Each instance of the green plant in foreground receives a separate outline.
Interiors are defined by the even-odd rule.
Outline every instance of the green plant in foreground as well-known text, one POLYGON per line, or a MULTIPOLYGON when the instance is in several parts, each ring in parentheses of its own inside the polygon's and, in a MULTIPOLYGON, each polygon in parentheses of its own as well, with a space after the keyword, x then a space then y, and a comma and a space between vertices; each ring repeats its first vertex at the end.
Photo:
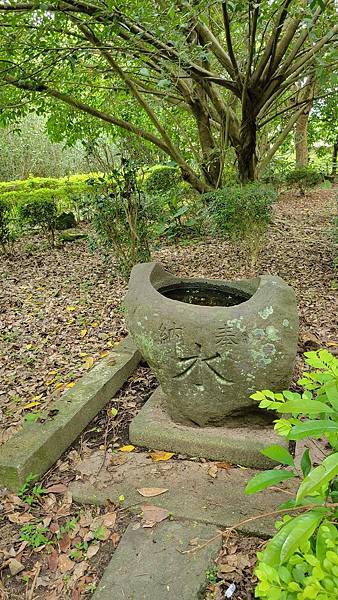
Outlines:
POLYGON ((31 473, 27 476, 25 481, 19 490, 18 495, 21 500, 30 506, 36 503, 40 500, 41 496, 47 492, 47 490, 38 484, 33 485, 33 481, 34 482, 38 476, 31 473))
POLYGON ((335 524, 337 517, 338 479, 338 360, 326 350, 305 353, 307 365, 319 370, 305 373, 298 383, 305 389, 302 394, 286 391, 277 394, 267 389, 256 393, 251 397, 260 402, 259 406, 266 410, 275 410, 281 417, 274 422, 277 434, 296 441, 312 437, 317 438, 325 436, 331 446, 331 453, 316 467, 312 466, 309 450, 305 450, 301 459, 301 474, 297 473, 293 457, 286 448, 275 444, 261 453, 293 469, 291 470, 272 469, 258 474, 247 483, 246 493, 251 494, 291 478, 300 477, 301 481, 295 497, 282 505, 279 509, 292 512, 295 516, 287 514, 276 524, 278 531, 268 543, 264 551, 258 554, 256 573, 259 580, 255 593, 256 597, 271 600, 328 600, 335 598, 338 587, 338 532, 335 524))
POLYGON ((29 546, 35 549, 43 545, 50 544, 51 542, 46 535, 48 533, 48 529, 39 525, 41 524, 26 524, 21 528, 20 533, 20 540, 27 542, 29 546))
POLYGON ((286 184, 291 187, 298 187, 299 192, 304 197, 306 190, 317 185, 323 181, 323 175, 318 171, 312 167, 299 167, 287 173, 285 177, 286 184))

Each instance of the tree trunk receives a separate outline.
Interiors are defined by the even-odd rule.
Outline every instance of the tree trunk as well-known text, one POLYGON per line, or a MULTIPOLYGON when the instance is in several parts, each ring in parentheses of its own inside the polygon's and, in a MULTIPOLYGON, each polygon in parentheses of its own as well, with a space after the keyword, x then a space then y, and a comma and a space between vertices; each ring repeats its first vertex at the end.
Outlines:
POLYGON ((310 112, 312 108, 315 85, 315 79, 313 77, 308 80, 304 89, 300 90, 299 96, 299 100, 307 100, 307 102, 304 106, 304 108, 296 122, 294 134, 294 140, 296 156, 296 167, 307 167, 309 159, 308 152, 308 125, 310 112))
POLYGON ((309 159, 308 152, 308 128, 309 114, 311 106, 310 106, 306 113, 302 113, 296 123, 295 128, 295 132, 294 139, 296 155, 296 167, 307 167, 309 159))
POLYGON ((334 179, 335 179, 337 172, 337 167, 338 147, 338 136, 337 136, 333 146, 332 163, 332 172, 331 174, 334 179))
POLYGON ((248 110, 242 120, 240 131, 240 140, 239 145, 235 148, 238 164, 239 179, 241 183, 247 183, 256 179, 256 168, 257 164, 256 145, 256 139, 257 129, 256 120, 253 112, 248 110))

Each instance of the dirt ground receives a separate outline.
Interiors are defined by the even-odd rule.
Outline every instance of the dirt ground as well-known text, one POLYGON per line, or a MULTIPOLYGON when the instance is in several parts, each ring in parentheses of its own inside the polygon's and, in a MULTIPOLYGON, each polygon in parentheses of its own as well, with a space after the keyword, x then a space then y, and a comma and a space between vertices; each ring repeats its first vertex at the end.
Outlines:
MULTIPOLYGON (((0 260, 0 445, 20 429, 24 419, 32 420, 47 408, 50 401, 65 391, 126 335, 122 303, 127 283, 115 276, 112 264, 104 263, 98 255, 89 253, 86 241, 78 240, 53 250, 48 249, 43 240, 29 239, 16 244, 12 256, 0 260)), ((43 479, 41 485, 45 491, 33 493, 33 501, 25 491, 20 497, 0 489, 0 596, 7 600, 18 598, 76 599, 89 597, 131 517, 121 505, 87 509, 73 504, 66 485, 75 477, 75 465, 83 455, 100 446, 116 448, 128 443, 128 422, 149 396, 156 383, 148 368, 141 365, 120 393, 93 421, 78 441, 43 479), (32 548, 33 534, 41 527, 45 529, 40 546, 32 548), (91 528, 94 518, 97 528, 91 528)), ((243 251, 222 240, 207 240, 164 246, 152 255, 176 275, 234 279, 270 273, 281 276, 295 289, 300 313, 300 338, 297 371, 301 368, 303 351, 320 347, 336 352, 336 282, 333 265, 333 243, 331 237, 335 200, 335 190, 316 190, 304 198, 286 193, 281 197, 276 207, 273 223, 269 228, 264 246, 253 268, 243 251)), ((230 541, 238 550, 230 552, 225 543, 220 561, 229 577, 237 573, 235 600, 254 597, 244 594, 245 585, 255 586, 252 574, 255 551, 262 541, 244 541, 230 541), (229 571, 233 564, 226 557, 229 553, 246 555, 246 564, 229 571)), ((215 584, 210 576, 209 590, 217 599, 215 584)))

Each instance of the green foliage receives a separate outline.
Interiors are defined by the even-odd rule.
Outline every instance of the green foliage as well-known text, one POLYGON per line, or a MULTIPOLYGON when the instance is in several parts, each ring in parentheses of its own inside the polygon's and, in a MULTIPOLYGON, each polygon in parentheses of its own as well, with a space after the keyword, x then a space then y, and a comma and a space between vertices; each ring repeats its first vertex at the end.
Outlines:
POLYGON ((92 194, 84 200, 81 208, 91 222, 96 235, 96 243, 107 252, 113 251, 116 262, 117 271, 124 277, 128 277, 131 269, 136 263, 148 261, 150 257, 148 241, 147 220, 147 209, 144 195, 138 185, 135 165, 123 159, 121 169, 114 169, 111 174, 94 180, 89 180, 89 184, 92 185, 92 194))
POLYGON ((144 181, 144 186, 146 193, 150 194, 166 194, 171 188, 176 187, 182 182, 178 168, 173 166, 161 165, 156 165, 149 169, 145 176, 144 181))
POLYGON ((55 237, 55 230, 57 222, 57 208, 55 200, 52 195, 49 197, 44 195, 40 190, 36 190, 29 198, 19 203, 17 208, 19 221, 22 225, 27 225, 34 228, 38 227, 42 229, 45 235, 50 238, 52 245, 54 245, 55 237))
POLYGON ((21 500, 30 506, 34 504, 38 503, 42 495, 46 493, 46 489, 42 487, 38 484, 33 485, 34 481, 36 480, 37 476, 31 473, 27 476, 25 481, 19 490, 18 495, 21 500))
POLYGON ((296 472, 292 456, 284 448, 274 445, 262 453, 283 464, 293 467, 293 470, 271 470, 260 473, 250 480, 246 488, 246 494, 255 493, 279 482, 294 477, 300 477, 301 481, 295 496, 280 508, 305 511, 295 516, 286 515, 281 523, 277 523, 279 531, 268 543, 264 551, 258 554, 258 565, 255 572, 260 582, 256 589, 256 597, 277 600, 333 599, 338 585, 338 530, 331 522, 337 518, 338 434, 338 359, 325 350, 305 353, 307 365, 318 370, 314 371, 306 371, 298 382, 304 389, 302 394, 286 391, 277 394, 269 390, 263 390, 252 395, 262 409, 275 411, 283 416, 275 421, 275 428, 279 435, 291 440, 325 436, 330 444, 332 451, 318 466, 313 468, 309 450, 305 450, 300 462, 301 473, 296 472))
POLYGON ((32 524, 27 524, 22 527, 20 531, 20 535, 19 539, 22 541, 26 541, 30 547, 34 549, 38 548, 43 545, 49 544, 51 543, 49 539, 46 535, 49 531, 46 527, 42 527, 37 522, 32 524))
POLYGON ((209 205, 208 212, 215 229, 222 234, 228 237, 235 243, 247 245, 254 261, 258 253, 262 240, 264 234, 271 219, 272 208, 273 204, 277 197, 277 194, 272 186, 258 183, 250 183, 246 185, 235 185, 217 190, 204 195, 206 201, 209 205))
POLYGON ((307 189, 314 187, 323 181, 323 175, 318 171, 312 167, 301 167, 289 172, 285 174, 285 181, 286 185, 290 187, 295 187, 299 189, 300 194, 304 196, 307 189))
POLYGON ((8 206, 8 203, 0 197, 0 245, 5 253, 6 251, 7 245, 10 240, 9 217, 10 210, 8 206))
MULTIPOLYGON (((256 590, 256 597, 271 600, 303 600, 307 599, 324 600, 335 600, 338 586, 338 535, 336 527, 328 521, 324 520, 316 532, 316 541, 307 539, 306 541, 299 543, 301 536, 307 537, 308 533, 318 525, 318 519, 322 518, 321 514, 315 511, 311 511, 288 521, 287 520, 281 532, 288 527, 294 531, 294 536, 297 540, 297 551, 289 553, 289 558, 282 560, 280 554, 272 554, 270 549, 258 554, 259 562, 255 572, 259 580, 256 590), (307 524, 308 530, 304 529, 307 524)), ((277 539, 278 533, 273 539, 277 539)))
POLYGON ((156 165, 145 172, 143 187, 146 194, 149 219, 149 227, 152 233, 152 238, 156 238, 164 236, 168 240, 173 240, 178 238, 187 237, 200 234, 202 225, 204 207, 200 200, 199 195, 193 192, 190 187, 182 179, 178 167, 163 165, 156 165))

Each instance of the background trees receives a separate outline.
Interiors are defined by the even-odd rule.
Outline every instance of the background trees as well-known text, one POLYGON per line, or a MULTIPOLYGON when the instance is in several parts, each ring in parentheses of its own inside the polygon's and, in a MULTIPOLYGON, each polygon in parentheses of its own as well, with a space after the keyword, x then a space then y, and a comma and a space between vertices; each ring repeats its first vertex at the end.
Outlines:
POLYGON ((332 0, 308 3, 302 0, 266 1, 225 1, 217 3, 174 0, 170 3, 145 1, 115 2, 77 0, 42 2, 11 2, 0 2, 0 13, 2 17, 1 88, 2 119, 4 123, 23 115, 33 104, 39 112, 49 113, 48 128, 56 138, 73 142, 86 136, 94 137, 105 131, 114 136, 130 133, 151 144, 178 164, 185 179, 200 192, 222 186, 225 155, 230 145, 237 166, 239 179, 243 182, 255 179, 265 168, 287 136, 306 113, 311 98, 331 96, 334 89, 333 67, 335 63, 334 46, 338 31, 332 0))

